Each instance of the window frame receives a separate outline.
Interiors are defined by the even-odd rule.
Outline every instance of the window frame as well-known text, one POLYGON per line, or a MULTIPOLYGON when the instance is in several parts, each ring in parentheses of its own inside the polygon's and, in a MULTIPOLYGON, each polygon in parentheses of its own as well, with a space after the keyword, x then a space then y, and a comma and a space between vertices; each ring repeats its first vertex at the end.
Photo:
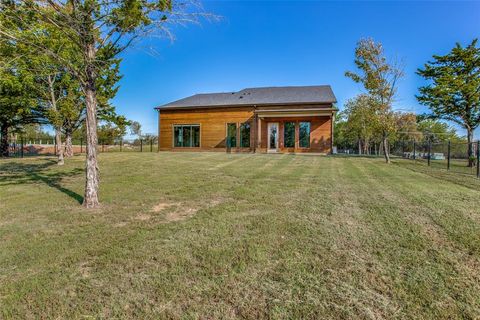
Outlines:
POLYGON ((297 122, 295 121, 284 121, 283 126, 283 147, 286 148, 295 148, 296 142, 296 132, 297 122), (293 145, 291 146, 287 146, 286 143, 286 124, 288 123, 292 123, 293 125, 293 145))
POLYGON ((188 124, 183 124, 179 123, 181 124, 173 124, 172 127, 172 144, 173 148, 195 149, 201 148, 201 140, 202 142, 201 135, 202 131, 201 126, 201 124, 197 124, 193 123, 192 124, 186 123, 188 124), (176 127, 182 127, 182 145, 183 143, 183 127, 190 127, 190 146, 183 146, 185 145, 180 146, 176 146, 175 143, 175 131, 176 127), (199 131, 199 137, 198 146, 193 146, 194 138, 194 136, 191 129, 193 127, 198 127, 199 131))
POLYGON ((239 147, 242 148, 251 148, 251 140, 252 134, 251 136, 252 130, 252 123, 249 121, 245 121, 247 122, 240 123, 239 127, 238 125, 239 135, 239 147), (245 129, 244 128, 245 125, 248 125, 248 146, 244 146, 243 143, 242 133, 243 133, 245 129))
POLYGON ((299 121, 298 124, 298 129, 299 133, 298 138, 298 144, 299 148, 306 149, 312 148, 311 147, 311 141, 310 143, 311 137, 311 121, 299 121), (308 136, 308 146, 302 146, 301 144, 302 140, 301 133, 301 124, 303 123, 307 123, 309 124, 308 129, 309 127, 308 136))
POLYGON ((238 134, 239 127, 237 122, 227 122, 225 125, 225 131, 226 129, 225 136, 225 148, 237 148, 239 135, 238 134), (235 146, 229 146, 229 125, 235 125, 235 146))

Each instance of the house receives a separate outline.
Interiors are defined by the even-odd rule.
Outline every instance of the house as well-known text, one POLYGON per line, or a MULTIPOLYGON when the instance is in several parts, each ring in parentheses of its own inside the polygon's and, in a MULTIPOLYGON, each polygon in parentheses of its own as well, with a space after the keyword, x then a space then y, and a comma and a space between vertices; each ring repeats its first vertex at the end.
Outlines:
POLYGON ((336 109, 334 105, 336 99, 329 85, 305 86, 249 88, 236 92, 198 94, 157 107, 159 114, 158 136, 159 150, 190 151, 272 152, 288 153, 295 152, 331 153, 333 141, 333 125, 336 109))

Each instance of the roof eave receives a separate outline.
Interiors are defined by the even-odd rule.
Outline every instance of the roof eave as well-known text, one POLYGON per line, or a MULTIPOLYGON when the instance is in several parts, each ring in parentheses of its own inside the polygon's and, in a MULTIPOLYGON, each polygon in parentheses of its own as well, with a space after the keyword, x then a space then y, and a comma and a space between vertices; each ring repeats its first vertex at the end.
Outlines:
POLYGON ((335 99, 334 101, 312 102, 301 102, 279 103, 272 103, 250 104, 240 104, 218 105, 210 105, 194 106, 196 105, 188 106, 160 106, 153 108, 156 110, 167 110, 190 109, 194 109, 211 108, 234 107, 245 107, 268 106, 276 106, 299 105, 307 105, 330 104, 338 103, 335 99))

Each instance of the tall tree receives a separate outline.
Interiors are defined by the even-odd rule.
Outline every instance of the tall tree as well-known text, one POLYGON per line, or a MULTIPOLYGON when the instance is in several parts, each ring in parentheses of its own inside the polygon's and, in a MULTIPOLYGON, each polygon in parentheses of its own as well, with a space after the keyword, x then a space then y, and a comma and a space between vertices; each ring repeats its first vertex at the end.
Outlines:
MULTIPOLYGON (((57 145, 61 145, 60 135, 65 136, 65 157, 69 157, 73 156, 73 152, 72 137, 74 132, 84 123, 86 114, 86 105, 79 81, 68 72, 62 65, 55 62, 47 55, 38 55, 30 60, 31 65, 36 71, 36 84, 38 95, 45 105, 45 116, 56 129, 57 145)), ((97 115, 100 120, 104 120, 108 122, 116 123, 127 121, 122 117, 117 115, 114 106, 109 102, 116 94, 118 90, 117 82, 121 78, 118 71, 120 59, 111 60, 111 65, 105 65, 97 79, 97 94, 98 106, 97 115)), ((63 156, 62 148, 60 148, 59 157, 63 156)), ((70 57, 76 54, 67 53, 70 57)))
POLYGON ((387 60, 385 56, 383 46, 371 39, 361 39, 357 44, 354 62, 360 72, 358 73, 348 71, 344 74, 354 81, 363 85, 372 100, 373 109, 378 120, 379 129, 381 133, 383 150, 386 162, 390 163, 388 143, 389 135, 395 132, 395 118, 392 109, 392 105, 396 96, 398 80, 403 76, 403 70, 396 62, 387 60))
POLYGON ((68 38, 81 55, 80 60, 75 63, 57 54, 46 44, 38 41, 36 32, 25 27, 19 35, 0 28, 0 33, 13 40, 29 44, 33 50, 39 51, 47 54, 61 62, 80 83, 86 106, 86 152, 87 150, 85 192, 83 204, 88 208, 94 208, 98 206, 99 173, 96 148, 98 143, 97 130, 98 85, 97 80, 103 67, 132 44, 135 39, 149 35, 162 35, 169 34, 167 23, 171 21, 194 21, 198 15, 185 13, 189 8, 183 3, 178 3, 171 0, 120 0, 116 1, 104 0, 27 0, 8 13, 17 24, 26 25, 21 10, 29 13, 31 19, 37 19, 57 30, 63 36, 68 38))
POLYGON ((349 136, 354 138, 358 144, 359 153, 369 154, 370 150, 370 145, 377 129, 378 125, 378 119, 375 112, 375 104, 369 96, 364 94, 362 94, 352 99, 348 100, 343 111, 346 117, 346 124, 345 129, 349 136))
POLYGON ((440 119, 454 122, 466 129, 467 134, 469 166, 474 166, 473 144, 473 132, 480 124, 480 49, 477 45, 477 38, 466 47, 462 47, 459 43, 447 54, 442 56, 438 55, 433 56, 434 60, 426 63, 423 69, 418 69, 417 73, 430 82, 426 85, 419 88, 420 93, 417 97, 418 101, 424 105, 428 106, 432 112, 430 118, 440 119))
MULTIPOLYGON (((0 157, 8 157, 9 153, 8 135, 10 131, 25 124, 37 122, 40 120, 39 113, 32 91, 34 81, 32 75, 26 67, 24 57, 18 54, 18 44, 14 41, 10 41, 0 34, 0 137, 0 157)), ((0 1, 0 28, 5 25, 7 18, 4 10, 4 3, 0 1)))
POLYGON ((336 114, 334 121, 334 139, 333 139, 336 146, 342 149, 346 149, 349 145, 349 140, 347 136, 347 132, 346 127, 347 123, 345 114, 342 112, 340 112, 336 114))
POLYGON ((417 118, 416 114, 409 112, 395 112, 394 116, 395 120, 396 132, 394 137, 393 137, 395 141, 399 141, 418 140, 422 138, 422 132, 418 129, 417 118))
POLYGON ((8 137, 10 132, 26 124, 38 122, 40 118, 39 114, 35 108, 35 102, 28 87, 28 80, 23 76, 19 70, 0 68, 0 157, 9 157, 9 148, 8 137))
POLYGON ((459 136, 455 128, 451 127, 446 123, 438 120, 432 119, 422 119, 418 122, 417 126, 419 133, 420 131, 424 139, 433 143, 438 143, 450 141, 455 142, 460 142, 464 143, 466 139, 459 137, 459 136))

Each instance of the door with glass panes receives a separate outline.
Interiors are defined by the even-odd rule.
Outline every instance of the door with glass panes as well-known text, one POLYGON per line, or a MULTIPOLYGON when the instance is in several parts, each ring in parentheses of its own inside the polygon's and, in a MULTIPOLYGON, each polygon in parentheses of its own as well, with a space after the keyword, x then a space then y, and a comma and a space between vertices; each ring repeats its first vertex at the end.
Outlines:
POLYGON ((268 139, 267 143, 268 143, 267 147, 267 151, 270 152, 276 152, 278 151, 279 139, 278 140, 279 132, 279 126, 277 122, 269 122, 268 125, 268 139))

